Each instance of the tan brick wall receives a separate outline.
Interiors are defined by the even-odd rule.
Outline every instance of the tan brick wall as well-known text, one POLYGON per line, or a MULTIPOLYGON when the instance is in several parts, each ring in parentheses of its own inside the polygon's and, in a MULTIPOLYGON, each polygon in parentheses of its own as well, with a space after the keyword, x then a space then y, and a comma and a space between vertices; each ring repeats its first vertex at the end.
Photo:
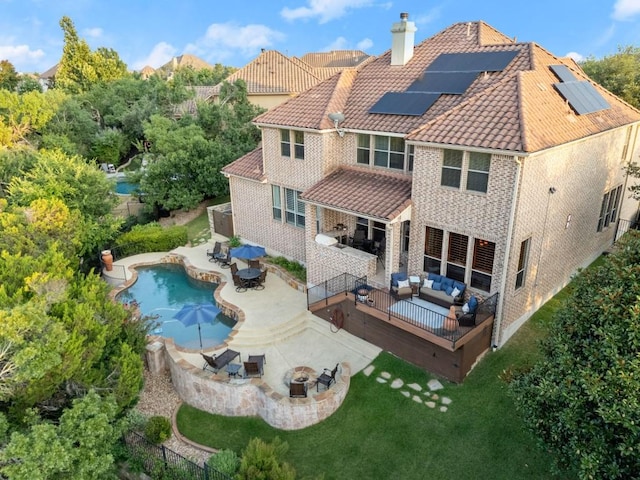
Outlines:
POLYGON ((505 303, 501 318, 501 333, 500 344, 504 343, 530 315, 567 283, 578 268, 587 266, 611 245, 615 229, 614 223, 600 233, 596 231, 602 200, 604 193, 625 182, 621 159, 627 130, 620 129, 556 148, 528 158, 523 161, 522 174, 511 252, 504 294, 505 303), (515 279, 521 242, 529 236, 532 240, 525 286, 515 291, 515 279), (556 189, 554 194, 549 193, 550 186, 556 189))

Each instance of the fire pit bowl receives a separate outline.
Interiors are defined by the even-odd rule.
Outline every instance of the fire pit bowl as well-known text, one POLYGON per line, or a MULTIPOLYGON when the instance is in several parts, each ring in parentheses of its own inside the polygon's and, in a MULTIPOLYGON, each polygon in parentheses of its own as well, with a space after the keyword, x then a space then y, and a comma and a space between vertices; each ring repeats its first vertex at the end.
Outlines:
POLYGON ((283 380, 286 386, 289 387, 291 383, 304 383, 311 384, 316 382, 317 376, 315 370, 310 367, 302 366, 298 366, 291 369, 286 372, 283 380))

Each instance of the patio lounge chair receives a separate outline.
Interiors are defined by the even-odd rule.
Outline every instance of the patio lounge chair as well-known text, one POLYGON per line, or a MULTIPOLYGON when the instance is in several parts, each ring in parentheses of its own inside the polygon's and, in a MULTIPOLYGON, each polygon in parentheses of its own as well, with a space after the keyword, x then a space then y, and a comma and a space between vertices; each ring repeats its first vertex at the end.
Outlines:
POLYGON ((244 362, 244 377, 253 377, 257 376, 261 377, 263 373, 263 366, 266 361, 266 357, 263 353, 263 355, 249 355, 248 361, 244 362))
POLYGON ((209 262, 216 262, 217 260, 217 255, 220 253, 221 249, 221 242, 216 241, 212 250, 207 250, 207 255, 209 258, 209 262))
POLYGON ((235 357, 240 357, 240 353, 231 349, 227 349, 219 355, 209 356, 201 352, 201 354, 205 361, 205 364, 202 366, 204 371, 207 367, 211 367, 215 373, 216 373, 223 368, 232 361, 235 357))
POLYGON ((290 397, 293 398, 306 398, 307 396, 307 384, 303 383, 291 382, 290 387, 290 397))
POLYGON ((320 384, 324 385, 328 390, 333 382, 335 384, 335 378, 338 368, 339 364, 336 364, 335 368, 330 371, 329 369, 325 368, 323 372, 317 379, 316 387, 318 392, 320 384))
POLYGON ((218 263, 220 264, 221 268, 229 268, 230 266, 231 260, 232 258, 229 250, 228 252, 227 250, 226 255, 219 257, 218 263))

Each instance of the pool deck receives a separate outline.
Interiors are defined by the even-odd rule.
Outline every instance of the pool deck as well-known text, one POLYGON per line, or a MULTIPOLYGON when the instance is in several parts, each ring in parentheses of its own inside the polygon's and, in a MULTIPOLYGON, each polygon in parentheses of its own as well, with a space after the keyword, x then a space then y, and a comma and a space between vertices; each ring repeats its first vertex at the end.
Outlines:
MULTIPOLYGON (((262 380, 276 392, 288 398, 289 390, 284 378, 291 369, 302 366, 310 367, 320 375, 325 367, 331 369, 338 363, 349 363, 351 376, 365 368, 381 352, 379 348, 342 330, 336 333, 331 332, 328 323, 309 312, 306 307, 306 293, 295 289, 275 274, 267 274, 264 291, 249 290, 243 293, 235 292, 229 269, 222 269, 216 264, 208 261, 206 250, 212 248, 215 240, 227 241, 225 237, 214 238, 207 243, 192 247, 180 247, 168 253, 185 257, 189 264, 199 270, 217 272, 226 284, 215 293, 223 300, 244 312, 244 321, 237 324, 235 333, 220 348, 204 351, 208 354, 221 353, 226 347, 240 352, 243 360, 247 360, 249 355, 266 354, 266 363, 262 380)), ((142 254, 114 261, 114 270, 120 266, 119 271, 125 270, 130 279, 129 267, 133 265, 156 263, 168 254, 164 252, 142 254)), ((203 364, 201 354, 178 351, 181 359, 200 369, 203 364)), ((243 261, 235 259, 240 269, 246 265, 243 261)), ((246 382, 250 380, 228 379, 232 382, 246 382)), ((309 391, 310 396, 315 395, 315 388, 309 391)))

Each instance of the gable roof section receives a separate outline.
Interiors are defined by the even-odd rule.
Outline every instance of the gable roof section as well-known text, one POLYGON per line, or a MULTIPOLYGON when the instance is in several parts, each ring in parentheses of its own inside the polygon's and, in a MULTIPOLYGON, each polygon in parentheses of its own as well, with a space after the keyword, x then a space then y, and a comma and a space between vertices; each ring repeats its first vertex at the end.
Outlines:
POLYGON ((411 192, 412 182, 410 177, 389 172, 375 171, 353 167, 344 167, 336 170, 302 193, 301 199, 307 202, 354 213, 354 214, 388 220, 394 219, 411 204, 411 192))
POLYGON ((196 56, 189 54, 184 54, 177 57, 173 57, 170 61, 158 68, 157 70, 170 71, 176 68, 192 67, 194 70, 198 70, 206 68, 211 69, 215 67, 203 60, 196 56))
POLYGON ((260 182, 264 181, 263 161, 262 152, 262 148, 261 146, 239 158, 221 169, 222 173, 227 175, 240 177, 260 182))
MULTIPOLYGON (((307 90, 321 81, 310 66, 296 58, 290 58, 274 50, 265 50, 255 59, 226 78, 225 81, 232 83, 240 78, 246 83, 248 94, 295 94, 307 90)), ((214 95, 218 95, 222 84, 217 84, 214 90, 214 95)))
POLYGON ((574 114, 552 84, 559 81, 548 66, 562 64, 572 71, 578 80, 589 80, 581 69, 571 60, 556 57, 535 43, 518 43, 483 22, 466 22, 453 25, 415 46, 413 58, 403 66, 390 66, 390 50, 357 68, 347 83, 343 71, 340 83, 333 77, 301 95, 254 119, 259 125, 285 125, 295 128, 331 128, 323 118, 327 113, 341 111, 346 118, 339 126, 345 130, 407 135, 407 140, 473 148, 485 148, 524 153, 533 152, 640 121, 640 112, 592 82, 591 83, 612 108, 582 115, 574 114), (427 68, 441 53, 500 52, 517 51, 516 55, 502 71, 479 73, 462 94, 443 94, 421 115, 406 115, 369 113, 370 109, 386 92, 403 92, 421 77, 427 68), (330 88, 341 89, 342 109, 329 104, 336 99, 330 88))
POLYGON ((314 68, 328 68, 332 67, 345 68, 356 67, 370 56, 361 50, 333 50, 328 52, 307 53, 299 59, 314 68))

